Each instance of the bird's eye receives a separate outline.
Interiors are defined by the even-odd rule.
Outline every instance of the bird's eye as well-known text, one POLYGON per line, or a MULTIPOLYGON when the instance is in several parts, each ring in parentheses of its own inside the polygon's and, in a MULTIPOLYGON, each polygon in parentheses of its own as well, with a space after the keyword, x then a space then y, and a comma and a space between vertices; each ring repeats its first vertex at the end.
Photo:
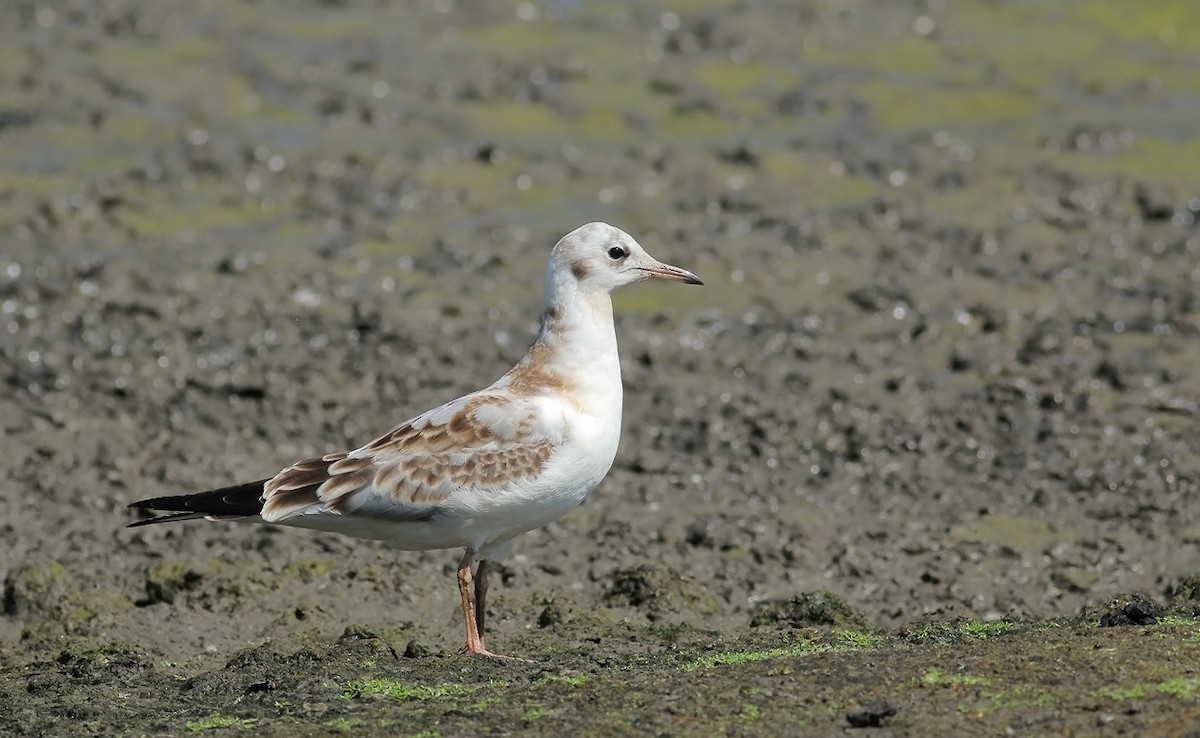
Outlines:
POLYGON ((622 259, 627 256, 627 252, 622 247, 614 246, 609 248, 607 253, 610 258, 615 261, 622 259))

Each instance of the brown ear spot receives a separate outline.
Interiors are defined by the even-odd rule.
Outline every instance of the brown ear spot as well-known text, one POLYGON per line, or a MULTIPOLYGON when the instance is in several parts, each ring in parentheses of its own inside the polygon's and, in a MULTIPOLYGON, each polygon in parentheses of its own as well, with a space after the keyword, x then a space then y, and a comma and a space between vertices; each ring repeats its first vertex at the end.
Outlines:
POLYGON ((589 270, 586 264, 579 261, 571 263, 571 269, 572 273, 577 280, 583 280, 588 275, 589 270))

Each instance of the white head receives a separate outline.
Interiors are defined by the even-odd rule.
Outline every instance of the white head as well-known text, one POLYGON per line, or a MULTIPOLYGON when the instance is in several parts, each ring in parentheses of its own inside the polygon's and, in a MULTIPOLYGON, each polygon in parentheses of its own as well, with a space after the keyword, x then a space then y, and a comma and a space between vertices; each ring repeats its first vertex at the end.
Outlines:
POLYGON ((552 250, 547 269, 548 296, 572 288, 583 294, 608 294, 619 287, 652 278, 682 282, 688 284, 702 284, 701 280, 692 273, 678 267, 662 263, 651 257, 628 233, 602 222, 593 222, 584 225, 564 236, 552 250))

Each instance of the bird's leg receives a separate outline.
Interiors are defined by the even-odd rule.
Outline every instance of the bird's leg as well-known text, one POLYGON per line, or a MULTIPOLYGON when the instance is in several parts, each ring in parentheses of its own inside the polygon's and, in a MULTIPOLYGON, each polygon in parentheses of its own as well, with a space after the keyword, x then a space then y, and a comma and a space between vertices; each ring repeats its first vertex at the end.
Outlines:
POLYGON ((477 625, 476 614, 477 608, 472 593, 472 573, 471 569, 474 559, 474 551, 467 549, 458 567, 457 578, 467 632, 465 651, 474 654, 487 654, 477 625))
POLYGON ((483 638, 484 614, 484 604, 487 588, 487 574, 486 561, 481 561, 478 568, 478 579, 473 581, 471 566, 474 562, 474 552, 468 549, 460 562, 457 572, 457 578, 467 632, 467 639, 464 652, 506 660, 533 663, 529 660, 492 653, 485 648, 483 638))
POLYGON ((485 615, 486 607, 485 602, 488 589, 488 560, 480 560, 475 573, 474 592, 474 616, 480 644, 483 645, 485 641, 485 615))

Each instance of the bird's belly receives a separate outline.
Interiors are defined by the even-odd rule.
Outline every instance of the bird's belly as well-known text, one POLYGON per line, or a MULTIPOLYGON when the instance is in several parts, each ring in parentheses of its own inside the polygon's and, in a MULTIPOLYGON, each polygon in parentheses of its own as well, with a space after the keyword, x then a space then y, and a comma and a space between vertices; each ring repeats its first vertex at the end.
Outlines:
POLYGON ((463 506, 456 511, 446 510, 448 516, 460 515, 465 545, 477 550, 483 546, 496 541, 505 541, 553 522, 574 510, 601 481, 611 465, 612 456, 582 464, 567 457, 549 464, 537 480, 496 490, 473 490, 461 498, 463 506))
POLYGON ((400 549, 413 551, 463 547, 470 545, 463 536, 462 525, 452 520, 435 518, 421 521, 400 521, 368 516, 344 516, 333 514, 296 515, 279 523, 287 526, 339 533, 350 537, 386 541, 400 549))
POLYGON ((581 503, 604 476, 612 462, 583 464, 568 458, 549 465, 538 478, 495 488, 467 488, 458 490, 427 520, 399 520, 369 515, 341 515, 327 511, 315 514, 292 516, 281 523, 287 526, 334 532, 353 537, 386 541, 403 550, 426 550, 464 547, 477 551, 490 543, 505 541, 545 525, 567 514, 581 503))

